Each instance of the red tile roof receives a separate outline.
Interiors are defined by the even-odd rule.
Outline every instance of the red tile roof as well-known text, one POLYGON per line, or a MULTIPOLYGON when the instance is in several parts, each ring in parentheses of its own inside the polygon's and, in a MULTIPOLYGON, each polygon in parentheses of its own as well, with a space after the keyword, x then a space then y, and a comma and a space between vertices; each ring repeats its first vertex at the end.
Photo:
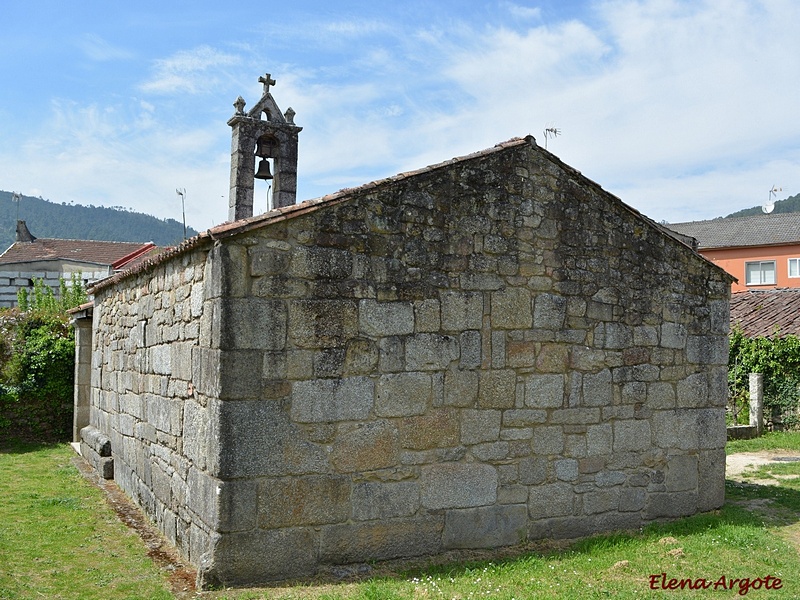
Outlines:
POLYGON ((731 294, 731 325, 740 327, 748 337, 771 337, 775 335, 800 335, 800 288, 779 288, 777 289, 739 292, 731 294))
POLYGON ((12 263, 24 263, 48 260, 69 260, 93 264, 113 266, 115 270, 131 266, 158 250, 152 242, 144 243, 51 239, 38 238, 31 242, 14 242, 0 257, 0 265, 12 263))

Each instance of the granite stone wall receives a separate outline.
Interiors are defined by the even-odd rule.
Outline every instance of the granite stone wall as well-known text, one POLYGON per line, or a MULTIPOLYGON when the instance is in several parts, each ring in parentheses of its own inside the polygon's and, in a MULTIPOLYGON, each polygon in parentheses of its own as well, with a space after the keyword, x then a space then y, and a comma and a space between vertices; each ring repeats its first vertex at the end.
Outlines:
POLYGON ((449 549, 498 547, 541 537, 575 537, 718 508, 724 501, 726 371, 730 279, 722 270, 527 139, 507 143, 489 151, 214 230, 159 264, 95 289, 91 425, 111 439, 115 478, 199 569, 201 584, 229 585, 311 575, 332 565, 438 553, 449 549))

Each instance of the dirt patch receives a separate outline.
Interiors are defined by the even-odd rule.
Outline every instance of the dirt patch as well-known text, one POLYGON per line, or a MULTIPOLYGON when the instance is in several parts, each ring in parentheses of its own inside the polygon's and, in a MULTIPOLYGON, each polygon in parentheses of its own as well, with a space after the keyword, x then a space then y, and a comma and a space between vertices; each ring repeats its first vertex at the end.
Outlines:
POLYGON ((122 521, 139 535, 147 548, 147 554, 159 568, 169 573, 169 582, 172 593, 178 598, 187 597, 195 591, 196 571, 190 566, 182 562, 177 551, 148 520, 142 512, 126 495, 114 481, 102 479, 97 473, 85 460, 79 456, 73 458, 73 463, 84 477, 103 491, 107 502, 122 521))
POLYGON ((761 466, 766 465, 787 462, 787 460, 800 460, 800 454, 785 451, 775 450, 767 450, 769 451, 747 452, 731 454, 726 457, 726 478, 732 480, 741 482, 746 481, 749 483, 763 485, 776 485, 779 483, 774 480, 758 480, 750 478, 745 479, 743 475, 748 471, 753 471, 761 466))

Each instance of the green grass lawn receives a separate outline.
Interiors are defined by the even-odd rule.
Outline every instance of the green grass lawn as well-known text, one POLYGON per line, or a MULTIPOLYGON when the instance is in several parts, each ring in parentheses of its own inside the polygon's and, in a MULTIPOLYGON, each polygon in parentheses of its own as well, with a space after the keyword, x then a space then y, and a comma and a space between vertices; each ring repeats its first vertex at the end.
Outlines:
MULTIPOLYGON (((374 564, 376 576, 362 582, 317 584, 182 594, 184 598, 255 600, 261 598, 340 600, 425 599, 467 599, 644 598, 800 598, 800 530, 800 490, 795 479, 784 477, 796 473, 800 463, 787 463, 757 476, 773 477, 778 486, 727 483, 727 503, 721 510, 669 523, 655 524, 635 532, 594 537, 556 550, 535 549, 501 560, 430 566, 420 569, 374 564), (709 584, 709 589, 652 590, 672 580, 691 579, 693 585, 709 584), (731 579, 749 579, 751 586, 743 589, 737 581, 730 590, 731 579), (764 589, 766 576, 772 588, 780 577, 781 589, 764 589)), ((165 575, 148 559, 144 544, 122 524, 105 502, 100 491, 82 478, 71 462, 72 449, 66 446, 21 446, 0 453, 0 598, 172 598, 165 575)), ((729 451, 755 451, 761 449, 800 450, 800 434, 771 434, 760 439, 731 442, 729 451)))
POLYGON ((101 491, 86 481, 71 462, 75 454, 69 445, 36 446, 18 444, 0 451, 0 599, 62 598, 99 599, 115 598, 136 599, 172 598, 165 576, 147 556, 145 548, 138 536, 121 523, 114 512, 107 504, 101 491))

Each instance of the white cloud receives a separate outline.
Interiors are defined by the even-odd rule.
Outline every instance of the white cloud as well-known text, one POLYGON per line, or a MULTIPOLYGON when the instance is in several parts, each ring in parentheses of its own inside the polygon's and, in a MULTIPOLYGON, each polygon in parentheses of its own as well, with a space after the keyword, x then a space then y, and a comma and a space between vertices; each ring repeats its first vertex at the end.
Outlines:
POLYGON ((112 44, 98 35, 92 34, 86 34, 76 42, 89 59, 97 61, 128 60, 135 56, 134 52, 112 44))
POLYGON ((141 90, 149 93, 162 94, 192 94, 205 93, 213 90, 224 76, 225 69, 237 64, 240 60, 234 55, 219 51, 207 45, 203 45, 191 50, 180 51, 168 58, 156 60, 154 64, 154 72, 152 77, 140 85, 141 90))
POLYGON ((518 18, 528 20, 537 20, 541 18, 541 8, 524 6, 508 1, 504 1, 499 4, 508 11, 512 15, 518 18))

